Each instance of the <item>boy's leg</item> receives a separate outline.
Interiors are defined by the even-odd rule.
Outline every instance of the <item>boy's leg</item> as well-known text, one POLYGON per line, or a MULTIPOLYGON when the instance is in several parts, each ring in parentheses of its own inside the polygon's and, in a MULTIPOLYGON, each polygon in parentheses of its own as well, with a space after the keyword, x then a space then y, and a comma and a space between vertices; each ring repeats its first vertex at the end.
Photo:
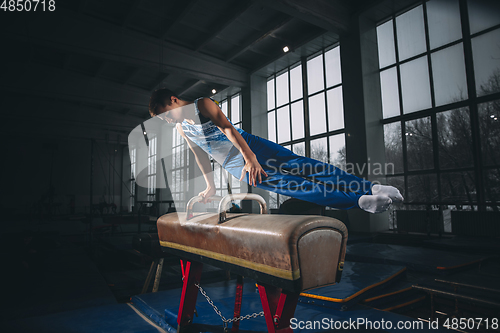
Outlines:
MULTIPOLYGON (((267 148, 266 155, 264 155, 263 147, 261 142, 256 142, 255 138, 263 139, 255 136, 249 137, 249 133, 244 133, 243 135, 252 150, 256 155, 262 167, 269 176, 262 175, 262 183, 257 182, 257 187, 270 191, 307 201, 340 209, 360 208, 358 204, 358 199, 365 193, 358 193, 355 191, 343 191, 321 183, 313 181, 309 178, 287 172, 276 164, 278 160, 284 162, 291 152, 285 148, 280 146, 267 148), (277 159, 268 158, 270 154, 279 155, 277 159)), ((239 180, 245 162, 241 154, 235 147, 222 166, 231 174, 239 180)), ((249 183, 248 172, 245 176, 245 181, 249 183)))
MULTIPOLYGON (((262 183, 256 182, 258 188, 318 204, 324 206, 328 206, 339 209, 344 209, 359 208, 358 201, 361 195, 353 192, 346 192, 326 187, 320 183, 316 183, 304 177, 290 174, 280 173, 278 169, 262 163, 262 167, 268 176, 262 175, 262 183)), ((224 169, 236 178, 240 179, 244 161, 242 155, 240 154, 225 165, 224 169)), ((248 172, 245 178, 245 182, 248 183, 248 172)))
POLYGON ((324 186, 324 194, 335 190, 339 190, 343 192, 356 194, 358 199, 362 199, 356 204, 359 208, 372 213, 384 212, 392 202, 401 202, 404 200, 398 189, 392 186, 387 186, 375 184, 360 177, 348 173, 334 165, 310 158, 298 155, 288 149, 268 140, 256 136, 244 135, 250 137, 247 140, 251 142, 253 151, 259 153, 260 163, 263 165, 268 165, 273 168, 279 168, 279 173, 285 173, 307 178, 314 182, 321 182, 324 186))
POLYGON ((353 192, 360 195, 367 194, 372 195, 371 189, 374 184, 372 182, 348 173, 341 169, 331 164, 323 162, 310 158, 298 155, 286 148, 269 140, 244 132, 244 137, 254 153, 255 153, 261 165, 268 165, 269 167, 279 169, 280 173, 290 173, 297 176, 309 178, 312 181, 318 181, 324 184, 327 188, 330 187, 347 192, 353 192))

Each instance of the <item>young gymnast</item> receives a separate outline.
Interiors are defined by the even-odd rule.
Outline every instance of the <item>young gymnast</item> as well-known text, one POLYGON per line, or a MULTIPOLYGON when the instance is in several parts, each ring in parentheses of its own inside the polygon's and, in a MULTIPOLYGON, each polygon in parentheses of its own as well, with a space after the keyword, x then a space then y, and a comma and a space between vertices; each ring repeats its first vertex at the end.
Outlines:
POLYGON ((201 97, 191 101, 182 100, 168 89, 158 89, 152 94, 149 105, 150 117, 158 117, 170 123, 175 123, 176 128, 193 152, 207 185, 206 189, 199 193, 205 202, 216 193, 211 167, 207 154, 211 155, 222 167, 235 177, 253 186, 306 201, 339 209, 359 208, 370 213, 378 213, 386 211, 393 202, 402 202, 403 198, 398 189, 392 186, 376 184, 348 173, 333 165, 314 159, 298 155, 278 144, 235 127, 211 98, 201 97))

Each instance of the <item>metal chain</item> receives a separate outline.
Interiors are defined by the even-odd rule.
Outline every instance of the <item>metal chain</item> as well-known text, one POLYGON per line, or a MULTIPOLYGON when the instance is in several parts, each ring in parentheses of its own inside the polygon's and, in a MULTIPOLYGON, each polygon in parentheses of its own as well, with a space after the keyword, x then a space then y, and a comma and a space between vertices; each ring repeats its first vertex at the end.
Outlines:
POLYGON ((212 306, 214 310, 221 318, 224 324, 224 327, 227 328, 227 324, 232 322, 241 320, 246 319, 255 318, 260 316, 264 316, 264 311, 258 312, 252 314, 248 314, 244 316, 235 317, 230 319, 226 319, 222 314, 221 312, 206 293, 202 287, 197 283, 195 285, 206 299, 208 303, 212 306))

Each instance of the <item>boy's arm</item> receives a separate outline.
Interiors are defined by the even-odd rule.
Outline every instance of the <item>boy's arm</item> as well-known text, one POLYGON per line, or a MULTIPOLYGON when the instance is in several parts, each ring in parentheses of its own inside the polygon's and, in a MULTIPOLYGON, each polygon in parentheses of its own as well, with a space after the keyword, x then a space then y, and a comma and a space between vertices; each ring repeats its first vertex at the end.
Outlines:
POLYGON ((213 187, 215 190, 215 187, 212 170, 210 161, 208 157, 208 154, 204 151, 191 140, 186 136, 180 124, 176 124, 176 128, 181 136, 185 139, 189 147, 194 154, 198 165, 202 172, 206 182, 207 187, 213 187))
POLYGON ((198 107, 200 111, 204 116, 209 118, 228 138, 241 153, 245 160, 246 161, 253 160, 257 160, 255 155, 248 145, 245 140, 232 124, 228 120, 217 105, 209 98, 203 98, 198 101, 198 107))
POLYGON ((245 166, 243 167, 241 176, 239 180, 243 180, 247 172, 249 173, 249 184, 253 186, 257 186, 257 178, 260 184, 261 182, 261 174, 268 176, 260 164, 255 154, 250 148, 243 137, 229 121, 227 117, 223 114, 220 108, 209 98, 203 98, 198 101, 197 106, 201 113, 206 117, 210 118, 215 125, 220 129, 241 153, 245 161, 245 166))

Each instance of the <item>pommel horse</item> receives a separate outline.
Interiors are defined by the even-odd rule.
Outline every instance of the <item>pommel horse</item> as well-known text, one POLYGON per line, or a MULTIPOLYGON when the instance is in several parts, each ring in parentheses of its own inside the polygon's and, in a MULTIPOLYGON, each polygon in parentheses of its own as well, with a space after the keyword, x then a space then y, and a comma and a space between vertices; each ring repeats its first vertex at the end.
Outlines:
MULTIPOLYGON (((254 279, 257 284, 268 332, 293 332, 290 325, 301 292, 323 286, 334 284, 340 281, 343 268, 348 233, 345 224, 334 218, 316 215, 291 215, 267 214, 267 204, 261 196, 251 193, 237 193, 224 196, 212 196, 212 200, 220 200, 217 213, 192 213, 192 206, 203 198, 199 196, 193 197, 187 204, 185 223, 178 220, 178 213, 168 213, 158 218, 157 223, 160 244, 163 250, 180 256, 183 276, 183 286, 177 320, 179 332, 185 331, 192 323, 202 270, 203 263, 231 271, 238 275, 234 315, 233 319, 240 316, 243 276, 254 279), (225 213, 230 200, 255 199, 260 205, 260 214, 240 213, 225 213)), ((231 332, 238 332, 239 321, 232 321, 231 332)), ((227 330, 227 322, 223 328, 227 330)))

